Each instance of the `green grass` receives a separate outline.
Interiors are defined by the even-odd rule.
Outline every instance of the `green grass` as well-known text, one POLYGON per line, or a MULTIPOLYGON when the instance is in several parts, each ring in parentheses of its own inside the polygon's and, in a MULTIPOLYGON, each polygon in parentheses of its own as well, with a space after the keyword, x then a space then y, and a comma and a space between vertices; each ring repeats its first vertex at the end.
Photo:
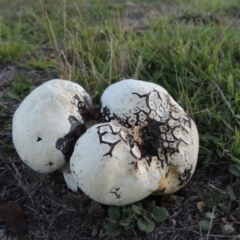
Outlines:
POLYGON ((8 93, 7 97, 11 99, 18 100, 16 101, 21 102, 23 98, 29 94, 34 88, 32 81, 27 78, 23 76, 16 76, 15 80, 13 81, 10 89, 8 92, 8 93))
MULTIPOLYGON (((238 17, 240 7, 237 0, 222 1, 218 0, 208 1, 165 1, 164 5, 168 4, 174 7, 174 15, 163 14, 160 10, 158 1, 152 1, 141 3, 134 0, 130 6, 123 1, 102 1, 98 0, 82 1, 76 4, 71 0, 62 1, 57 5, 46 1, 44 5, 45 15, 43 14, 40 1, 33 4, 30 0, 11 3, 6 6, 7 1, 3 0, 0 6, 0 63, 11 63, 15 65, 32 69, 42 69, 46 71, 53 68, 58 69, 59 77, 75 81, 84 86, 97 104, 104 88, 110 84, 124 78, 135 78, 157 83, 165 87, 169 92, 187 111, 195 119, 200 135, 200 149, 199 160, 203 165, 208 167, 215 164, 227 166, 233 161, 237 162, 240 158, 240 144, 239 140, 240 118, 240 41, 240 33, 231 24, 232 19, 238 17), (145 31, 135 30, 122 24, 126 19, 138 22, 143 18, 149 26, 145 31), (154 8, 157 14, 150 14, 154 8), (44 50, 51 48, 51 54, 44 50)), ((22 83, 14 83, 7 94, 18 100, 23 98, 31 87, 24 79, 22 83)))

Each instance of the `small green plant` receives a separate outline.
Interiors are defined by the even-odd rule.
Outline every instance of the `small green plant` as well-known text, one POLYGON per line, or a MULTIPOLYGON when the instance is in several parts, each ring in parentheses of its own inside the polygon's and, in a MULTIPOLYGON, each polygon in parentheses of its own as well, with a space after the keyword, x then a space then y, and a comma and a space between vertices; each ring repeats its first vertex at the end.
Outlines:
POLYGON ((24 77, 20 76, 17 77, 17 78, 12 84, 8 92, 8 97, 9 97, 16 100, 20 102, 25 97, 31 92, 34 88, 32 81, 24 77))
POLYGON ((105 227, 106 229, 106 234, 110 236, 116 236, 120 235, 123 230, 127 230, 138 226, 139 229, 144 232, 149 233, 153 231, 155 226, 155 222, 162 222, 166 220, 168 216, 168 212, 164 207, 160 207, 156 206, 154 200, 150 201, 147 199, 142 200, 142 201, 128 205, 124 206, 113 207, 109 207, 108 212, 109 217, 108 222, 105 227))
MULTIPOLYGON (((230 152, 233 154, 229 156, 231 157, 231 158, 234 163, 235 164, 231 164, 228 169, 230 173, 237 177, 240 177, 240 131, 235 126, 235 133, 233 137, 233 143, 231 147, 230 152)), ((239 115, 238 114, 235 116, 238 120, 239 119, 239 115)))
POLYGON ((231 164, 228 169, 231 174, 237 177, 240 177, 240 163, 238 164, 231 164))
POLYGON ((28 52, 30 47, 24 43, 18 42, 14 42, 8 41, 10 42, 5 42, 1 43, 0 48, 0 62, 6 63, 5 62, 21 60, 28 52))
POLYGON ((15 152, 15 148, 14 148, 13 144, 8 144, 4 142, 1 140, 0 141, 0 149, 1 153, 0 157, 6 157, 10 155, 15 152))
POLYGON ((10 109, 2 104, 0 104, 0 124, 2 125, 7 124, 11 124, 12 120, 11 115, 12 114, 10 109))
POLYGON ((214 224, 220 224, 221 226, 222 234, 226 236, 232 235, 234 231, 234 229, 233 224, 239 222, 240 218, 240 196, 236 196, 232 188, 228 185, 225 189, 226 190, 222 191, 215 192, 210 196, 206 198, 205 203, 205 207, 207 207, 209 211, 205 212, 204 219, 199 222, 199 225, 202 231, 209 231, 213 228, 214 224))

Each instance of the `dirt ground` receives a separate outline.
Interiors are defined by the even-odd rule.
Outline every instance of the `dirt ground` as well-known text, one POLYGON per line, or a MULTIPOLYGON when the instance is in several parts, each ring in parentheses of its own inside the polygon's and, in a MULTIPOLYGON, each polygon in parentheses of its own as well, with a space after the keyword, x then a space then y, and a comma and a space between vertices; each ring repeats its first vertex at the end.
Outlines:
MULTIPOLYGON (((221 230, 222 222, 219 218, 210 232, 202 232, 198 224, 208 210, 204 208, 201 213, 197 206, 197 203, 205 200, 206 196, 218 189, 224 189, 228 184, 234 189, 236 194, 240 195, 240 184, 237 179, 228 173, 227 169, 220 169, 220 166, 214 169, 202 170, 200 162, 193 177, 187 186, 175 194, 184 198, 183 202, 175 202, 171 196, 159 197, 161 196, 151 196, 150 198, 156 200, 157 205, 165 207, 169 213, 169 217, 163 224, 158 224, 152 233, 146 234, 135 229, 125 232, 120 236, 115 238, 111 238, 105 235, 104 230, 104 225, 107 221, 107 206, 102 205, 93 201, 81 192, 75 193, 68 189, 60 172, 46 175, 37 173, 32 170, 21 161, 16 153, 12 148, 6 155, 6 147, 0 144, 0 204, 12 201, 19 204, 23 210, 24 220, 21 216, 14 229, 18 229, 22 222, 26 221, 26 229, 20 237, 10 230, 6 223, 4 215, 0 213, 0 239, 3 240, 27 239, 32 240, 51 240, 102 239, 133 239, 137 240, 146 239, 146 240, 165 239, 240 239, 240 223, 234 225, 235 231, 231 237, 223 237, 221 230)), ((11 117, 20 102, 4 97, 16 76, 21 75, 33 79, 33 84, 36 86, 47 80, 57 77, 57 73, 53 71, 47 73, 40 70, 32 70, 6 65, 0 65, 0 106, 11 110, 1 115, 0 126, 0 141, 6 144, 12 144, 11 129, 11 117), (6 120, 10 120, 7 125, 6 120)), ((140 15, 132 19, 127 19, 126 26, 130 26, 136 29, 144 30, 147 26, 146 20, 147 18, 140 15)), ((234 19, 235 29, 239 29, 240 23, 238 19, 234 19)), ((149 12, 153 15, 157 12, 149 12)), ((175 11, 174 7, 170 10, 175 11)))

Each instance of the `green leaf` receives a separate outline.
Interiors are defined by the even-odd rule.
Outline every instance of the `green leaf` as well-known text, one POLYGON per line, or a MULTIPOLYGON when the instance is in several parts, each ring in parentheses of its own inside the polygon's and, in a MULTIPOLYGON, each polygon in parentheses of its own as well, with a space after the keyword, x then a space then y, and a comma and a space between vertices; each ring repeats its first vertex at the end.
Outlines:
POLYGON ((232 188, 228 185, 225 189, 225 193, 229 196, 230 200, 237 200, 236 196, 232 188))
POLYGON ((229 130, 234 131, 233 127, 223 119, 222 120, 223 122, 229 130))
POLYGON ((215 150, 217 154, 221 159, 222 156, 222 151, 218 148, 215 149, 215 150))
MULTIPOLYGON (((139 207, 143 208, 141 201, 137 202, 133 204, 139 207)), ((146 200, 147 200, 147 199, 146 198, 146 200)), ((143 201, 143 200, 142 199, 142 201, 143 201)))
POLYGON ((115 237, 116 236, 120 235, 122 231, 122 229, 118 224, 112 223, 107 223, 106 225, 106 229, 105 233, 109 236, 115 237))
POLYGON ((140 203, 142 207, 143 208, 147 209, 149 205, 149 200, 146 198, 142 200, 141 199, 140 203))
POLYGON ((209 220, 214 219, 219 215, 216 213, 211 212, 207 212, 206 214, 205 212, 205 218, 209 220))
POLYGON ((232 74, 229 74, 228 78, 227 76, 227 86, 228 92, 230 95, 234 95, 234 80, 232 79, 234 79, 232 74))
POLYGON ((119 209, 115 207, 109 207, 108 210, 108 214, 111 219, 116 221, 120 221, 119 220, 121 217, 119 209))
POLYGON ((223 196, 223 194, 219 192, 215 192, 214 194, 213 192, 212 199, 215 203, 219 203, 221 200, 223 196))
POLYGON ((218 205, 218 209, 216 210, 219 210, 223 212, 226 212, 227 210, 227 206, 225 204, 221 203, 219 204, 218 205))
POLYGON ((149 219, 149 221, 147 221, 147 220, 143 218, 139 218, 137 222, 137 224, 139 228, 141 231, 149 233, 153 231, 155 226, 155 223, 149 219))
POLYGON ((132 204, 131 209, 133 214, 140 215, 142 215, 142 208, 141 207, 134 204, 132 204))
POLYGON ((202 231, 209 231, 212 227, 212 225, 210 221, 208 220, 201 220, 199 223, 199 225, 202 231))
POLYGON ((151 213, 155 207, 155 203, 156 205, 155 200, 152 200, 149 204, 147 208, 151 213))
POLYGON ((8 154, 12 153, 16 150, 15 149, 13 144, 7 144, 4 142, 0 140, 0 150, 2 155, 4 156, 6 152, 6 154, 8 154), (3 151, 1 151, 1 148, 3 148, 3 151))
POLYGON ((235 215, 239 218, 240 218, 240 207, 238 207, 235 211, 235 215))
POLYGON ((12 92, 8 92, 8 96, 15 100, 20 101, 21 101, 21 99, 16 93, 12 92))
POLYGON ((128 230, 135 227, 136 225, 136 223, 132 221, 129 225, 124 227, 124 230, 128 230))
POLYGON ((137 220, 142 216, 139 215, 133 214, 133 219, 137 220))
POLYGON ((183 202, 184 198, 185 197, 177 196, 176 195, 175 201, 176 203, 180 203, 183 202))
POLYGON ((228 155, 231 157, 232 161, 233 161, 238 165, 240 165, 240 159, 237 158, 230 154, 228 155))
POLYGON ((165 208, 161 207, 155 207, 152 212, 151 217, 157 222, 162 222, 166 220, 168 216, 168 212, 165 208))
POLYGON ((128 224, 129 226, 132 221, 128 219, 121 219, 119 222, 120 225, 124 227, 128 226, 128 224))
POLYGON ((214 205, 215 205, 212 200, 213 199, 206 199, 205 204, 205 206, 211 209, 213 209, 214 205))
POLYGON ((133 218, 132 211, 131 213, 130 208, 126 209, 125 208, 122 212, 122 218, 125 219, 132 219, 133 218))
POLYGON ((236 164, 232 164, 228 167, 230 168, 228 169, 231 174, 237 177, 240 177, 240 166, 236 164))

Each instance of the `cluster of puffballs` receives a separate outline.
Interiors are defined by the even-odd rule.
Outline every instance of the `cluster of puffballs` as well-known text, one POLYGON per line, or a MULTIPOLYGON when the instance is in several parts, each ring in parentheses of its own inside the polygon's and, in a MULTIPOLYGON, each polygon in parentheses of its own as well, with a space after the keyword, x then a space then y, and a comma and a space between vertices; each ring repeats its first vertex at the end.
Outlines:
POLYGON ((21 159, 31 168, 40 173, 50 173, 57 170, 62 170, 67 186, 72 190, 77 192, 79 187, 84 193, 94 200, 103 204, 112 205, 124 205, 138 201, 152 194, 163 195, 173 193, 185 186, 192 176, 196 166, 199 146, 198 132, 194 122, 164 88, 154 83, 131 79, 119 81, 106 88, 101 97, 99 110, 96 114, 90 95, 79 85, 71 81, 55 79, 46 82, 33 90, 23 101, 17 109, 13 118, 13 139, 14 145, 21 159))

